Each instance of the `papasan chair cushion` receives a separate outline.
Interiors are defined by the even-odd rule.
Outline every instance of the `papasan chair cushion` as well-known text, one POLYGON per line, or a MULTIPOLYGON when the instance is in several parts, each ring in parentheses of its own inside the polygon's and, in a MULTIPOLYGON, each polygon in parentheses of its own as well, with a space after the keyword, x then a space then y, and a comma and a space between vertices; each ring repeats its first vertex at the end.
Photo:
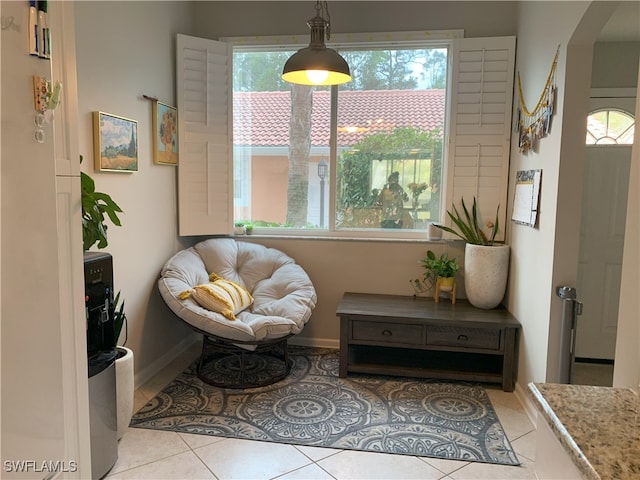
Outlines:
POLYGON ((172 311, 181 319, 203 333, 227 340, 243 342, 237 345, 251 351, 262 342, 281 338, 300 333, 309 319, 317 301, 315 289, 306 272, 290 257, 278 250, 261 245, 228 238, 215 238, 206 240, 179 252, 169 259, 162 269, 158 285, 161 296, 172 311), (235 315, 236 319, 228 319, 222 314, 203 308, 191 297, 185 298, 184 292, 210 281, 210 273, 244 286, 253 298, 253 305, 235 315))

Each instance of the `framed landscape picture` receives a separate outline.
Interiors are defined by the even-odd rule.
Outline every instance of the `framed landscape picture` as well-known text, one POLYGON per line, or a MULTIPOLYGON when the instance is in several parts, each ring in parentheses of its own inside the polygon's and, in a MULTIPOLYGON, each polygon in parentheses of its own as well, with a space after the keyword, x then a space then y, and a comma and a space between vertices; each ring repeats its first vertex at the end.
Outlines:
POLYGON ((154 152, 154 162, 157 164, 174 165, 178 164, 177 122, 177 108, 155 101, 153 103, 153 128, 154 136, 153 140, 154 152))
POLYGON ((96 170, 116 172, 136 172, 138 168, 138 142, 137 121, 103 112, 93 112, 94 144, 94 157, 96 170))

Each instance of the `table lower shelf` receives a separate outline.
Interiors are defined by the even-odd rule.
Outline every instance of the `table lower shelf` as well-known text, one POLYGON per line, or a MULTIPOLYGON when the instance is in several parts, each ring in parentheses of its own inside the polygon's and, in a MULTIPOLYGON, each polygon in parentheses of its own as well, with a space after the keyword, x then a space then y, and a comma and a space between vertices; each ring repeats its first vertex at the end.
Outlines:
POLYGON ((457 380, 503 384, 502 365, 502 357, 497 355, 475 353, 439 351, 388 347, 355 345, 349 345, 347 372, 428 378, 457 380))

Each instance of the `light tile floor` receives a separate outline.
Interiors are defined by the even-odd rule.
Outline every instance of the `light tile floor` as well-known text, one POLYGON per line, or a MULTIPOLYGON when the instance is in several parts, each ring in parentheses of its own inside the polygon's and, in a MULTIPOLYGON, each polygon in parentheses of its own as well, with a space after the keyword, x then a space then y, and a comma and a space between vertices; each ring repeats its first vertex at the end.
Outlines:
MULTIPOLYGON (((127 431, 119 443, 119 458, 106 479, 150 479, 154 480, 173 479, 245 479, 314 480, 381 479, 462 480, 467 479, 498 480, 535 479, 534 468, 535 430, 514 394, 488 387, 487 391, 504 429, 522 465, 517 467, 419 457, 291 445, 132 428, 127 431)), ((136 391, 135 410, 139 409, 198 356, 200 347, 196 345, 182 355, 168 367, 136 391)))

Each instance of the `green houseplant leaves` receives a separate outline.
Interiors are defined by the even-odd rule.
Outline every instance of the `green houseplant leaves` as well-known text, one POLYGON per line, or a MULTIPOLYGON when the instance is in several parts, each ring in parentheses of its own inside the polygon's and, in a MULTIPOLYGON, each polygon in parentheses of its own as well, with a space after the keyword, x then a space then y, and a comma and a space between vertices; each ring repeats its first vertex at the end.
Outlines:
MULTIPOLYGON (((121 332, 123 327, 126 323, 127 319, 124 310, 124 300, 120 304, 120 292, 118 292, 114 300, 114 322, 113 326, 114 330, 114 338, 117 343, 121 332)), ((124 341, 122 345, 126 344, 128 333, 125 329, 125 337, 124 341)))
POLYGON ((449 258, 446 252, 437 257, 432 250, 428 250, 426 256, 421 262, 425 270, 424 277, 425 281, 433 280, 438 277, 443 277, 447 278, 454 277, 460 267, 457 262, 457 258, 449 258))
MULTIPOLYGON (((108 194, 95 191, 95 182, 91 177, 83 172, 80 173, 81 185, 82 219, 83 241, 83 247, 84 251, 89 250, 93 245, 97 243, 97 248, 102 249, 107 247, 107 226, 105 222, 105 213, 114 225, 121 226, 120 220, 118 216, 122 211, 118 205, 108 194)), ((81 155, 80 161, 81 163, 83 158, 81 155)))
POLYGON ((449 258, 447 252, 442 253, 438 258, 432 250, 428 250, 424 258, 418 262, 424 267, 423 281, 419 279, 409 280, 416 293, 423 293, 434 287, 439 278, 455 278, 457 271, 461 268, 457 261, 457 257, 453 258, 449 258))
POLYGON ((491 229, 491 233, 488 238, 481 228, 478 222, 477 207, 476 198, 474 197, 472 209, 469 211, 465 204, 464 199, 462 199, 462 207, 464 215, 460 213, 454 204, 453 211, 446 211, 453 224, 459 230, 440 224, 435 224, 435 226, 447 232, 455 235, 470 244, 483 245, 488 246, 493 245, 499 229, 499 205, 497 207, 495 221, 486 225, 491 229))

